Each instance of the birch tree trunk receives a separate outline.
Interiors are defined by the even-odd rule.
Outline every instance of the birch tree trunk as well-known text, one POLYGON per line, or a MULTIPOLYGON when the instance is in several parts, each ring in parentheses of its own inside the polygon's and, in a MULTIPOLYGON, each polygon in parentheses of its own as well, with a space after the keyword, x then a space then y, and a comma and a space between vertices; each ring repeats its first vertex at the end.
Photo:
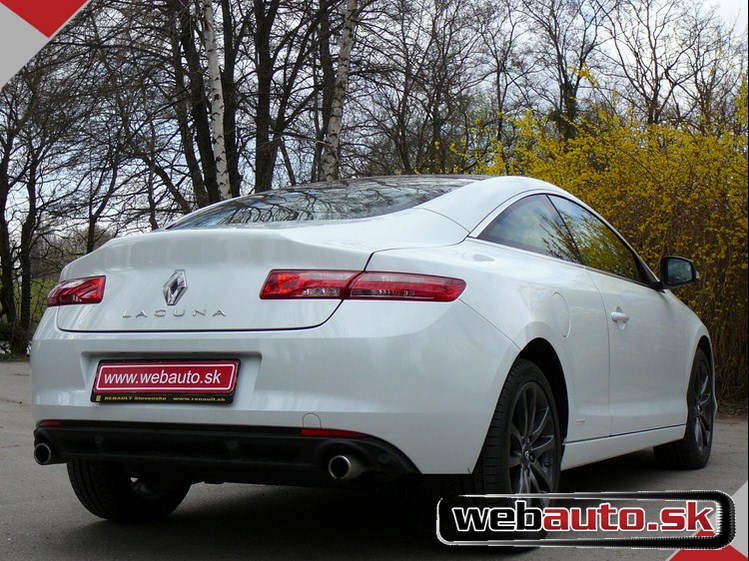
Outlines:
POLYGON ((321 175, 327 181, 338 179, 340 167, 340 136, 342 125, 343 106, 347 89, 350 64, 350 57, 354 42, 354 36, 359 14, 358 0, 348 0, 344 17, 342 33, 340 40, 339 53, 334 93, 332 98, 330 119, 329 121, 322 162, 321 175))
POLYGON ((216 168, 217 181, 220 198, 224 200, 231 198, 231 190, 227 162, 227 156, 223 124, 225 110, 215 30, 215 21, 213 0, 203 0, 203 38, 206 51, 209 82, 210 108, 210 120, 212 136, 212 145, 216 168))

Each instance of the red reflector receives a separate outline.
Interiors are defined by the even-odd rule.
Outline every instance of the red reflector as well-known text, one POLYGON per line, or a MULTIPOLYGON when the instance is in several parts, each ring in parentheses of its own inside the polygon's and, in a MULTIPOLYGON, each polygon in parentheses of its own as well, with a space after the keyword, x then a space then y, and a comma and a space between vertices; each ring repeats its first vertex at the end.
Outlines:
POLYGON ((79 304, 91 304, 101 302, 104 293, 105 283, 105 276, 91 277, 67 280, 59 283, 49 294, 47 298, 47 302, 50 307, 57 306, 79 304))
POLYGON ((63 425, 62 421, 58 420, 43 420, 39 422, 37 426, 41 428, 48 427, 59 427, 63 425))
POLYGON ((465 288, 466 284, 463 280, 426 275, 395 273, 366 272, 357 277, 348 289, 348 297, 352 299, 416 300, 449 302, 458 298, 465 288))
POLYGON ((322 271, 300 270, 281 271, 275 270, 270 273, 260 294, 261 299, 321 298, 340 299, 346 287, 352 278, 359 273, 352 271, 322 271))
POLYGON ((302 428, 300 431, 301 436, 318 437, 327 437, 352 438, 363 437, 367 435, 358 432, 343 430, 318 428, 302 428))
POLYGON ((453 301, 459 297, 466 285, 463 280, 436 276, 405 273, 338 271, 322 270, 272 270, 268 276, 260 295, 260 299, 313 299, 317 298, 340 299, 365 299, 435 301, 446 302, 453 301))

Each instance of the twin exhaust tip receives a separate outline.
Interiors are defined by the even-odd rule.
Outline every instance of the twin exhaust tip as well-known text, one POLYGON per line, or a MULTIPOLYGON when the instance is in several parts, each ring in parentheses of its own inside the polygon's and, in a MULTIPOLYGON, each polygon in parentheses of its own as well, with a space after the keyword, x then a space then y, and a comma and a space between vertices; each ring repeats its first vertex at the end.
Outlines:
POLYGON ((331 458, 328 463, 328 472, 332 479, 339 481, 347 481, 352 480, 360 476, 365 470, 363 465, 354 457, 343 455, 336 455, 331 458))

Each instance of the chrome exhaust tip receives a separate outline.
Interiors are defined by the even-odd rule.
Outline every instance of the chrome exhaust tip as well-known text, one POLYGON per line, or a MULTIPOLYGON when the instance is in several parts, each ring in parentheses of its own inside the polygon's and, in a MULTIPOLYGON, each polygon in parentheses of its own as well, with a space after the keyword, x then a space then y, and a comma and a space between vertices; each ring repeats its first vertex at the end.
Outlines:
POLYGON ((364 471, 363 465, 355 458, 345 455, 336 455, 331 458, 328 463, 328 472, 332 479, 339 481, 346 481, 354 479, 361 475, 364 471))
POLYGON ((35 445, 33 455, 36 462, 40 465, 47 465, 53 462, 53 458, 54 454, 50 446, 43 442, 41 442, 35 445))

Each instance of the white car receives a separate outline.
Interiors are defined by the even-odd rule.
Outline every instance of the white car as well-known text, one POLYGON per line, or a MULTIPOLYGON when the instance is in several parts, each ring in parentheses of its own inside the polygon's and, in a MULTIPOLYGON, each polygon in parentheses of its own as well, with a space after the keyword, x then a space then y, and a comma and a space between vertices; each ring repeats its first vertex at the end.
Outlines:
POLYGON ((658 279, 617 232, 589 207, 565 191, 541 181, 521 177, 415 176, 360 179, 283 189, 222 202, 189 215, 161 231, 118 239, 65 267, 34 337, 32 355, 35 458, 41 464, 66 462, 76 496, 96 516, 119 521, 147 521, 165 517, 178 506, 192 483, 224 481, 316 485, 363 485, 430 474, 455 474, 470 493, 552 492, 558 489, 560 471, 653 446, 659 460, 670 467, 699 468, 709 459, 716 408, 711 345, 706 327, 669 289, 698 279, 693 263, 683 258, 664 257, 658 279))

